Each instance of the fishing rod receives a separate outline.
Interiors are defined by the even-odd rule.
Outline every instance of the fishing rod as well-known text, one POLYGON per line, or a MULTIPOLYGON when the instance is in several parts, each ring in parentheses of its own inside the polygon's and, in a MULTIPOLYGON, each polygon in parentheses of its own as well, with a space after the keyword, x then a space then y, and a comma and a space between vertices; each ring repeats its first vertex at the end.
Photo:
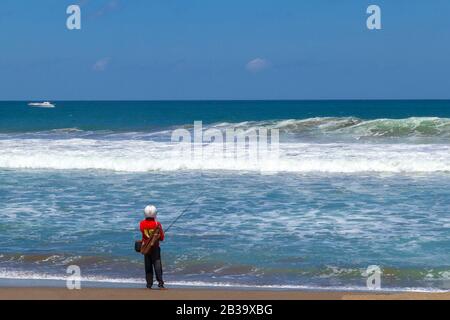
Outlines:
POLYGON ((165 230, 164 233, 167 233, 170 228, 185 214, 191 205, 195 203, 202 193, 201 191, 183 210, 181 212, 172 222, 165 230))

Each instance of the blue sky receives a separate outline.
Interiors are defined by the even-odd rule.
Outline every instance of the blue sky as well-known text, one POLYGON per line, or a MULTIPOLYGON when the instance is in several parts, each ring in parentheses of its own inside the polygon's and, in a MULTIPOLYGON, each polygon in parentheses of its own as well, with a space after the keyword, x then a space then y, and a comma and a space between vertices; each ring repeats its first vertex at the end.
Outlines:
POLYGON ((301 1, 297 0, 239 0, 84 0, 80 1, 50 0, 2 0, 0 4, 0 100, 50 100, 131 99, 143 100, 164 99, 428 99, 450 99, 450 0, 398 0, 394 1, 330 0, 301 1), (70 31, 66 29, 66 7, 71 4, 80 4, 82 12, 82 30, 70 31), (382 30, 371 31, 366 28, 366 9, 371 4, 378 4, 382 11, 382 30))

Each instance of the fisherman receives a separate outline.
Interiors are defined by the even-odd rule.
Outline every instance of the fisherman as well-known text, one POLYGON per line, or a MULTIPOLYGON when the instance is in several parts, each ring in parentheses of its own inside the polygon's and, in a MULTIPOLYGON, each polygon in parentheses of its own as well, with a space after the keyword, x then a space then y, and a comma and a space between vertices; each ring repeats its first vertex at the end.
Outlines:
POLYGON ((145 206, 144 213, 145 219, 140 222, 140 230, 142 233, 142 242, 143 244, 151 239, 154 232, 159 228, 160 235, 154 246, 149 254, 144 255, 145 268, 147 288, 151 290, 153 283, 153 268, 156 275, 156 279, 158 282, 158 286, 160 289, 164 289, 163 273, 162 269, 161 256, 159 242, 164 240, 164 232, 162 226, 160 222, 156 221, 157 211, 156 207, 152 205, 145 206))

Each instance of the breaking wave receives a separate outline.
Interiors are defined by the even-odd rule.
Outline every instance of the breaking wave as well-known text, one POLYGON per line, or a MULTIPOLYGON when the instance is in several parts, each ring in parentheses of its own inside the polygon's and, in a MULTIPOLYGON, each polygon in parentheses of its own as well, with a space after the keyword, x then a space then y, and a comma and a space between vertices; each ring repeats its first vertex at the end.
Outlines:
MULTIPOLYGON (((232 123, 226 122, 208 124, 204 123, 204 129, 212 128, 225 130, 229 128, 240 129, 247 131, 260 128, 279 129, 282 134, 291 135, 298 137, 320 138, 325 136, 331 138, 346 138, 356 140, 368 138, 450 138, 450 118, 428 117, 413 117, 401 119, 377 119, 367 120, 354 117, 314 117, 305 119, 266 120, 262 121, 248 121, 232 123)), ((137 132, 104 130, 85 131, 76 127, 51 129, 47 131, 31 132, 23 132, 21 137, 44 136, 56 136, 68 138, 73 137, 86 137, 104 135, 111 137, 125 135, 134 136, 139 139, 157 136, 170 136, 172 131, 178 128, 193 130, 193 123, 188 123, 183 125, 162 127, 150 127, 146 130, 137 132)), ((8 135, 2 132, 0 139, 8 135)))
MULTIPOLYGON (((202 158, 192 158, 176 153, 176 145, 170 142, 170 136, 174 127, 166 127, 157 132, 88 132, 73 128, 52 130, 45 133, 7 134, 0 134, 0 169, 15 169, 106 170, 114 171, 137 172, 192 170, 214 170, 288 172, 306 173, 311 172, 344 173, 373 172, 410 173, 419 172, 450 172, 450 118, 421 118, 364 120, 353 117, 319 117, 300 120, 278 120, 232 123, 219 123, 204 125, 203 129, 219 129, 226 135, 226 129, 240 129, 245 132, 263 127, 280 130, 280 143, 279 152, 268 157, 249 158, 247 153, 232 154, 220 152, 215 148, 204 149, 202 158)), ((182 128, 192 131, 192 126, 185 124, 182 128)))
POLYGON ((412 137, 450 137, 450 118, 426 117, 414 117, 403 119, 383 119, 365 120, 354 117, 314 117, 316 118, 263 121, 234 123, 221 123, 213 125, 212 127, 221 128, 233 127, 248 130, 254 129, 259 127, 274 128, 279 129, 281 133, 314 136, 328 136, 332 135, 357 139, 372 137, 389 137, 393 138, 412 137))

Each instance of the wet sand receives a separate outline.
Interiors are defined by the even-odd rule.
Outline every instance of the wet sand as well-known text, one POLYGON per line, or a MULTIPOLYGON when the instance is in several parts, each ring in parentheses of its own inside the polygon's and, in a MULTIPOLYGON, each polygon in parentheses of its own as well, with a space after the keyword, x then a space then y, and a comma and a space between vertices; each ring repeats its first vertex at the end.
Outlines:
POLYGON ((443 300, 450 300, 450 292, 442 293, 419 293, 415 292, 403 293, 394 293, 334 292, 283 291, 255 291, 199 289, 171 289, 165 290, 98 288, 86 288, 79 290, 70 290, 62 288, 0 288, 0 300, 432 300, 436 299, 443 300))

